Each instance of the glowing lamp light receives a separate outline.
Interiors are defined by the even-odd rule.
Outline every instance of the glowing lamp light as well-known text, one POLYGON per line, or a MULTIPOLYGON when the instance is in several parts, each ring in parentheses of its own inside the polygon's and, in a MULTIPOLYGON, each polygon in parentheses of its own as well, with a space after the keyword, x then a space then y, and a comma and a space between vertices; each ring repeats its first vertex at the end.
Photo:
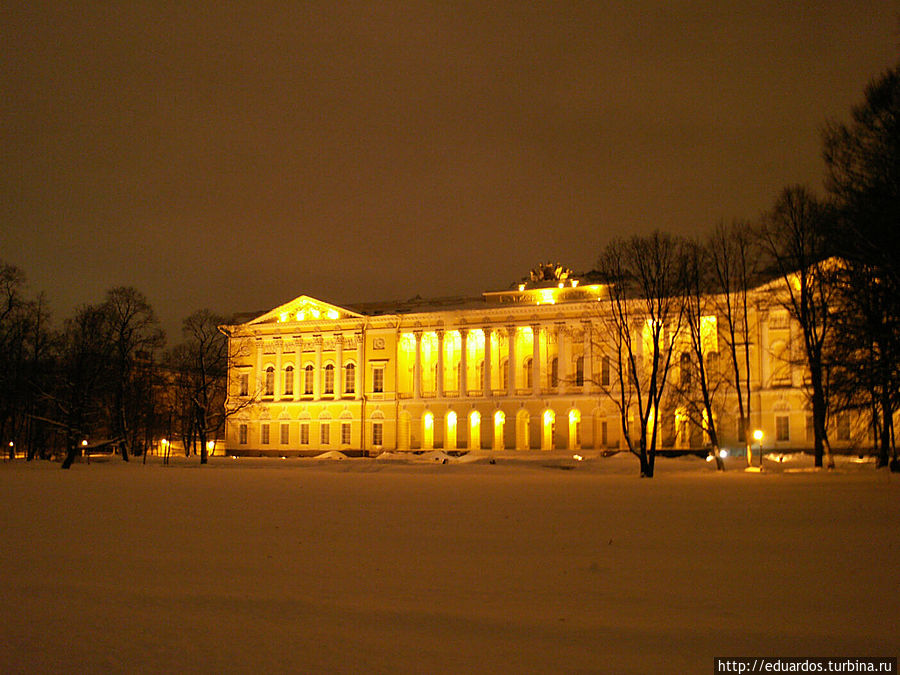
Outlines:
POLYGON ((82 440, 81 444, 84 448, 85 447, 88 445, 88 441, 85 439, 86 440, 82 440))
POLYGON ((564 288, 564 282, 559 282, 557 287, 561 289, 564 288))
POLYGON ((518 290, 521 292, 525 290, 525 284, 519 284, 518 286, 518 290))
POLYGON ((706 458, 706 462, 712 462, 713 460, 714 459, 712 454, 708 454, 706 458))
POLYGON ((763 431, 759 429, 758 429, 753 432, 753 439, 758 442, 760 442, 763 438, 763 431))
POLYGON ((725 449, 720 449, 719 454, 719 458, 723 459, 727 458, 728 454, 727 450, 725 449))
POLYGON ((579 454, 574 454, 573 457, 576 461, 582 461, 584 457, 579 454))

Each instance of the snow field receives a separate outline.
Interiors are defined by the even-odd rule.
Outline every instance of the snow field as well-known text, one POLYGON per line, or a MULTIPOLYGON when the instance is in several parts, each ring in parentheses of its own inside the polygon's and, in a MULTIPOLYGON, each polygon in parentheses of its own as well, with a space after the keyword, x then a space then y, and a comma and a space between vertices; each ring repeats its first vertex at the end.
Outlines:
POLYGON ((808 458, 789 458, 760 475, 732 469, 720 475, 696 458, 659 459, 656 479, 640 480, 632 456, 573 460, 571 454, 531 455, 502 454, 460 462, 440 457, 328 460, 214 458, 206 468, 182 460, 169 467, 116 460, 76 465, 66 473, 55 464, 15 462, 0 465, 2 557, 0 671, 5 672, 542 672, 677 673, 711 672, 713 657, 741 655, 896 656, 898 652, 900 479, 845 458, 834 473, 810 471, 808 458))

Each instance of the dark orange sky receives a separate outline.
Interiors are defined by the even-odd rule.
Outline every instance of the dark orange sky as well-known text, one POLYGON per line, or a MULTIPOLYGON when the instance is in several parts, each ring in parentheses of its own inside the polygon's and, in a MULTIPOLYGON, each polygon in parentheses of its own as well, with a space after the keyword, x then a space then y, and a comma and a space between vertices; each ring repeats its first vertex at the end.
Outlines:
POLYGON ((541 260, 558 260, 577 270, 591 267, 609 237, 661 228, 680 233, 703 232, 720 219, 753 218, 769 206, 780 187, 797 181, 821 187, 820 129, 828 118, 845 118, 869 79, 896 61, 899 3, 844 0, 784 2, 636 2, 198 3, 166 9, 161 2, 95 3, 5 3, 0 11, 3 161, 0 167, 0 258, 24 269, 34 290, 46 290, 58 320, 79 303, 99 301, 110 286, 128 284, 145 291, 170 333, 184 315, 202 306, 225 312, 268 308, 303 293, 338 303, 428 295, 469 294, 505 287, 541 260))

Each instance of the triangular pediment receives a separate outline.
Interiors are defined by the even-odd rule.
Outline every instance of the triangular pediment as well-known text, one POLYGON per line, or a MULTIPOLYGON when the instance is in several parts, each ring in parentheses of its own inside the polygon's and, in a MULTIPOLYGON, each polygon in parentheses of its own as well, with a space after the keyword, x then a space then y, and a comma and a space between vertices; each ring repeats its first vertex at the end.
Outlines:
POLYGON ((253 325, 283 323, 323 322, 362 317, 363 316, 350 310, 304 295, 275 308, 251 321, 247 325, 253 325))

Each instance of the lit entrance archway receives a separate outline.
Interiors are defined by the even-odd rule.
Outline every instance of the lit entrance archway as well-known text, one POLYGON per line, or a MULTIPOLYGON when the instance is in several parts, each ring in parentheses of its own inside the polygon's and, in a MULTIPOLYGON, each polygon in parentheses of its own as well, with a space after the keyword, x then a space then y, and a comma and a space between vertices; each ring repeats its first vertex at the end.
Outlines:
POLYGON ((422 419, 422 449, 427 450, 433 449, 434 445, 434 415, 430 411, 424 413, 422 419))
POLYGON ((481 417, 479 411, 471 411, 469 418, 469 450, 481 450, 481 417))
POLYGON ((544 450, 552 450, 553 446, 555 427, 555 413, 550 409, 544 411, 542 418, 541 449, 544 450))
POLYGON ((568 419, 568 437, 569 449, 576 450, 580 449, 581 445, 580 430, 581 416, 580 411, 576 409, 569 410, 568 419))
POLYGON ((494 415, 494 431, 493 450, 504 450, 504 437, 505 415, 503 411, 497 410, 494 415))
POLYGON ((526 409, 520 409, 516 417, 516 450, 528 450, 530 446, 530 437, 529 430, 530 416, 526 409))
POLYGON ((453 411, 449 411, 446 416, 445 435, 445 439, 444 448, 450 450, 457 450, 457 414, 453 411))

